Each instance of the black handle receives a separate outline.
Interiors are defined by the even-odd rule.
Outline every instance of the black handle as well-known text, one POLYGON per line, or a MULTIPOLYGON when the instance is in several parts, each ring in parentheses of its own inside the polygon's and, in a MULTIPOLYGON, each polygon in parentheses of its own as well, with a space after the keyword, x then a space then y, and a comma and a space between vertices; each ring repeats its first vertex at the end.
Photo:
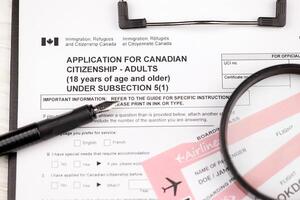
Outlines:
POLYGON ((41 136, 41 139, 46 139, 71 130, 78 127, 93 121, 96 117, 96 115, 94 112, 93 106, 89 105, 85 105, 85 106, 80 107, 70 112, 51 119, 47 119, 38 123, 38 128, 40 132, 41 136))
POLYGON ((0 155, 11 152, 11 151, 19 148, 25 145, 33 142, 40 139, 40 132, 37 127, 37 124, 32 124, 27 126, 26 126, 16 130, 5 134, 0 136, 0 155))
POLYGON ((83 125, 92 121, 96 118, 96 114, 92 105, 87 105, 78 108, 68 113, 51 119, 47 119, 40 122, 36 123, 23 127, 0 136, 0 155, 11 152, 24 146, 42 139, 43 140, 57 135, 68 131, 83 125))

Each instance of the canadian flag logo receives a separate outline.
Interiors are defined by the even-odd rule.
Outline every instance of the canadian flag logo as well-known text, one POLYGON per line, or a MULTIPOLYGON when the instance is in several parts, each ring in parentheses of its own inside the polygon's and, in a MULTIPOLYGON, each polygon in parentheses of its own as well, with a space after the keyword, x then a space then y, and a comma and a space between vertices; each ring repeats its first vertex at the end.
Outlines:
POLYGON ((58 37, 50 38, 42 37, 41 40, 41 46, 59 46, 59 39, 58 37))

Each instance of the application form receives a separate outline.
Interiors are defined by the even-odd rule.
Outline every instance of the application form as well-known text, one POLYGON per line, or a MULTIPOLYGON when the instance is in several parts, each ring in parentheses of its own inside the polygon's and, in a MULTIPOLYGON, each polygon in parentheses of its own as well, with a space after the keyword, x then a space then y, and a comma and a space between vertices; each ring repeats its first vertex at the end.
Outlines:
MULTIPOLYGON (((22 126, 44 118, 49 118, 85 104, 93 104, 108 100, 120 101, 116 109, 103 114, 99 119, 92 123, 43 142, 18 151, 17 157, 16 186, 16 200, 146 200, 167 199, 153 188, 165 188, 165 194, 173 194, 165 186, 173 181, 179 182, 184 180, 166 180, 158 185, 150 180, 143 165, 145 161, 181 144, 203 141, 217 132, 223 108, 235 87, 253 73, 268 66, 285 63, 300 63, 300 39, 299 12, 300 2, 296 0, 288 0, 287 26, 283 28, 248 26, 193 26, 171 27, 151 27, 144 29, 121 30, 118 26, 117 0, 29 0, 20 2, 19 41, 19 84, 18 125, 22 126)), ((128 0, 131 18, 146 18, 150 21, 167 21, 203 19, 236 20, 255 20, 261 16, 274 16, 276 0, 249 0, 245 1, 229 0, 209 0, 172 1, 168 0, 128 0)), ((192 195, 180 197, 173 195, 171 199, 211 199, 213 190, 215 195, 226 187, 214 188, 225 185, 227 179, 220 179, 218 185, 193 182, 188 183, 188 178, 185 182, 198 191, 192 195)), ((275 90, 277 86, 294 87, 288 78, 277 84, 271 86, 275 90)), ((199 165, 194 165, 184 170, 185 177, 190 177, 199 165)), ((240 105, 249 105, 251 101, 251 92, 240 101, 240 105)), ((213 158, 223 166, 222 156, 218 155, 213 158)), ((204 160, 198 170, 205 168, 205 163, 212 163, 208 160, 204 160)), ((179 183, 177 190, 182 190, 179 183)))

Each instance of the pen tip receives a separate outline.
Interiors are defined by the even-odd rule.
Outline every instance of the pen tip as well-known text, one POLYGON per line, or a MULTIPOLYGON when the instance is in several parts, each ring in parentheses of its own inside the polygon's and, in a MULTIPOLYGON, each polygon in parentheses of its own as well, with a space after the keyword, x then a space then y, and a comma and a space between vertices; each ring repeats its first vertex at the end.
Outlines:
POLYGON ((95 106, 94 107, 94 112, 97 114, 108 111, 115 107, 118 102, 119 101, 107 101, 103 102, 95 106))

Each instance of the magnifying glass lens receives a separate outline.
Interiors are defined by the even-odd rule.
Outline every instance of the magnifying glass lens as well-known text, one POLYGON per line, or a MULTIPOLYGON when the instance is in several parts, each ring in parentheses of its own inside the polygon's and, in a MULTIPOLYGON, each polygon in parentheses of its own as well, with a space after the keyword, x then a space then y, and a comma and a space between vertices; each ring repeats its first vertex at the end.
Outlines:
POLYGON ((273 199, 286 200, 300 200, 300 75, 288 74, 270 77, 259 82, 254 85, 241 95, 232 109, 226 135, 226 143, 231 161, 239 175, 243 178, 245 182, 260 193, 273 199))

